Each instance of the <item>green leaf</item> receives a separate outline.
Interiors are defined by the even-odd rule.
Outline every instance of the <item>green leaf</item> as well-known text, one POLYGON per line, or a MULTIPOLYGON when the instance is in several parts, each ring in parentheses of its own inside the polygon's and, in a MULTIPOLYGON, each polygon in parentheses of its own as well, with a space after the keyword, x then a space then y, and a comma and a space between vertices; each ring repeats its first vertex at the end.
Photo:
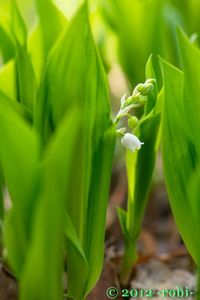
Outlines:
POLYGON ((11 26, 13 34, 16 40, 22 47, 26 45, 27 37, 27 31, 26 26, 18 8, 18 7, 16 4, 15 0, 13 0, 12 3, 12 24, 11 22, 12 28, 11 26))
POLYGON ((0 105, 1 109, 2 109, 9 114, 11 110, 14 111, 22 117, 27 121, 31 123, 32 123, 33 119, 33 115, 31 111, 30 111, 25 107, 21 104, 14 100, 13 100, 0 91, 0 105))
POLYGON ((178 30, 179 46, 180 50, 180 54, 183 67, 184 77, 184 112, 186 120, 190 115, 191 119, 190 122, 187 122, 188 128, 188 134, 192 140, 194 140, 197 148, 197 152, 200 153, 200 140, 199 136, 200 120, 199 118, 194 118, 193 116, 200 114, 200 101, 199 94, 197 90, 200 85, 200 50, 196 47, 195 47, 181 30, 178 30))
POLYGON ((73 165, 73 171, 70 177, 71 187, 76 181, 76 188, 71 190, 70 201, 67 202, 67 210, 75 231, 90 267, 89 274, 85 274, 85 278, 82 274, 77 273, 77 268, 72 266, 76 264, 76 255, 71 248, 67 248, 68 256, 73 258, 69 259, 70 269, 68 273, 68 285, 70 296, 78 299, 82 299, 96 282, 99 277, 102 267, 104 248, 105 220, 109 186, 109 180, 111 172, 111 163, 114 149, 115 133, 115 129, 111 121, 110 116, 109 96, 105 74, 94 43, 89 23, 86 4, 84 3, 80 8, 75 16, 69 24, 66 31, 58 41, 50 55, 43 82, 37 107, 35 124, 42 137, 43 143, 46 144, 49 138, 62 120, 66 111, 70 111, 75 106, 79 107, 81 112, 81 120, 83 125, 80 130, 78 144, 80 145, 74 150, 73 165), (79 289, 74 289, 74 277, 79 283, 79 289), (95 260, 98 255, 98 262, 95 260))
POLYGON ((39 23, 34 30, 31 35, 28 42, 28 47, 36 76, 38 86, 40 86, 41 81, 43 72, 47 62, 49 53, 64 29, 66 29, 67 21, 63 14, 59 10, 53 3, 51 0, 46 0, 42 1, 36 0, 36 3, 39 16, 39 23), (49 22, 49 20, 54 20, 53 22, 49 22))
MULTIPOLYGON (((88 208, 87 213, 85 225, 85 236, 84 240, 86 241, 85 246, 86 256, 88 259, 88 263, 90 267, 90 272, 86 292, 88 293, 94 286, 99 277, 102 270, 104 254, 104 243, 105 233, 106 215, 107 203, 108 205, 109 188, 112 166, 113 157, 115 141, 115 129, 110 121, 108 124, 105 123, 105 128, 100 128, 98 124, 95 124, 96 129, 96 133, 93 134, 97 142, 97 146, 95 147, 93 156, 92 165, 92 171, 90 185, 88 208), (102 130, 105 130, 102 136, 98 137, 102 130), (97 254, 98 256, 98 260, 96 260, 97 254), (106 131, 106 127, 109 127, 106 131), (95 266, 94 268, 91 266, 95 266)), ((100 96, 99 101, 103 99, 100 96)), ((103 86, 99 86, 99 88, 103 88, 103 86)), ((100 109, 100 102, 99 107, 100 109)))
POLYGON ((36 93, 37 93, 35 76, 32 64, 29 54, 27 50, 27 33, 26 26, 17 6, 13 0, 12 7, 12 31, 15 39, 16 45, 16 58, 17 80, 17 85, 18 101, 24 105, 31 110, 33 110, 36 100, 36 93))
POLYGON ((12 207, 6 216, 5 225, 5 236, 6 246, 8 251, 9 259, 16 275, 19 276, 21 272, 26 254, 26 249, 29 241, 32 217, 36 203, 35 199, 37 192, 37 173, 39 154, 39 147, 37 137, 35 133, 16 112, 13 108, 11 101, 6 103, 7 98, 3 99, 3 95, 0 96, 0 138, 4 141, 0 146, 0 162, 4 179, 9 191, 12 201, 12 207))
POLYGON ((17 101, 17 89, 16 82, 17 84, 16 71, 16 65, 14 60, 11 60, 1 67, 0 72, 0 90, 6 94, 8 96, 13 99, 16 99, 17 101), (8 79, 9 77, 9 81, 8 79))
POLYGON ((129 191, 129 202, 127 218, 127 228, 132 239, 138 238, 144 213, 144 210, 146 206, 146 202, 156 157, 156 150, 155 148, 160 121, 160 115, 159 113, 148 117, 142 120, 139 126, 138 133, 137 135, 144 144, 139 152, 133 153, 127 150, 127 168, 129 191))
POLYGON ((53 3, 54 2, 50 0, 46 0, 40 1, 41 0, 36 0, 36 3, 40 19, 41 32, 43 39, 44 47, 44 51, 45 55, 47 55, 57 39, 67 25, 67 21, 65 17, 62 13, 53 3), (53 22, 48 21, 53 19, 53 22))
MULTIPOLYGON (((154 88, 150 94, 148 96, 147 102, 145 106, 145 115, 146 115, 151 112, 151 110, 155 107, 158 91, 157 83, 154 84, 154 88)), ((146 79, 156 79, 155 73, 153 67, 152 55, 151 55, 148 60, 146 66, 146 79)))
POLYGON ((28 42, 28 51, 30 55, 31 60, 33 67, 36 79, 37 85, 39 87, 41 83, 42 79, 42 75, 44 70, 44 68, 47 62, 47 56, 44 55, 43 43, 41 30, 41 26, 39 25, 37 25, 30 35, 28 42))
POLYGON ((191 206, 192 214, 198 225, 199 227, 199 211, 200 207, 199 200, 199 184, 200 174, 199 167, 198 165, 198 169, 193 171, 188 181, 187 186, 187 194, 188 200, 189 198, 191 202, 191 206))
POLYGON ((131 240, 128 233, 126 225, 127 219, 127 212, 123 209, 120 207, 118 207, 117 210, 118 217, 119 219, 120 225, 123 235, 126 240, 131 240))
MULTIPOLYGON (((68 274, 71 274, 72 278, 76 278, 77 274, 79 274, 79 286, 80 288, 80 284, 84 286, 86 285, 89 272, 89 265, 81 244, 68 213, 66 211, 65 220, 65 234, 67 239, 67 243, 66 247, 67 251, 67 270, 68 274)), ((75 280, 70 280, 68 288, 68 294, 67 292, 68 297, 76 297, 76 299, 82 299, 83 293, 83 289, 77 288, 77 281, 75 280)))
POLYGON ((9 26, 9 19, 4 13, 0 11, 0 51, 2 55, 4 63, 6 63, 11 59, 14 57, 15 53, 14 41, 13 41, 9 26))
MULTIPOLYGON (((188 190, 188 182, 197 167, 197 155, 195 142, 188 133, 188 123, 193 123, 190 108, 185 107, 186 103, 183 94, 183 88, 184 78, 182 72, 164 61, 162 61, 162 67, 164 82, 164 102, 163 115, 162 138, 162 149, 164 168, 164 173, 171 205, 174 215, 176 221, 181 234, 193 258, 199 267, 200 264, 198 234, 200 228, 199 219, 196 219, 195 217, 191 194, 188 190), (185 222, 186 216, 187 218, 187 222, 185 222), (186 116, 187 109, 188 111, 186 116)), ((191 98, 190 101, 196 101, 191 98)))
POLYGON ((76 147, 80 124, 78 115, 78 111, 66 115, 48 145, 42 169, 43 175, 43 185, 33 227, 32 242, 31 242, 24 270, 21 281, 21 292, 20 299, 39 300, 56 300, 63 299, 62 274, 63 276, 63 252, 64 236, 66 200, 71 201, 71 188, 76 188, 76 186, 69 187, 69 180, 72 172, 71 167, 71 161, 76 147))

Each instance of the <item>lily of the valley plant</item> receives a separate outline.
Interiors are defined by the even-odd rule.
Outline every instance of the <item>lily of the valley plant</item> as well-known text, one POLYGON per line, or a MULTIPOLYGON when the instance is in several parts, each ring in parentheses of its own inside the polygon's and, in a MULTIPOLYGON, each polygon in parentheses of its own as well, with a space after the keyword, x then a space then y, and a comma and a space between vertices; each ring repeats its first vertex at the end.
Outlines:
POLYGON ((160 122, 160 108, 158 98, 156 81, 155 78, 151 77, 154 73, 152 65, 152 59, 150 58, 147 63, 146 72, 147 80, 142 84, 138 84, 130 97, 123 96, 121 100, 121 107, 115 119, 117 126, 122 118, 127 117, 129 130, 125 127, 120 128, 116 131, 121 138, 121 142, 124 147, 128 149, 126 156, 126 162, 128 182, 128 199, 127 212, 120 208, 118 209, 118 213, 121 226, 125 241, 125 247, 120 279, 123 284, 127 284, 131 273, 131 270, 137 259, 137 241, 140 232, 149 189, 159 143, 158 135, 160 122), (138 108, 143 110, 142 118, 138 119, 135 115, 131 114, 131 111, 137 113, 138 108))

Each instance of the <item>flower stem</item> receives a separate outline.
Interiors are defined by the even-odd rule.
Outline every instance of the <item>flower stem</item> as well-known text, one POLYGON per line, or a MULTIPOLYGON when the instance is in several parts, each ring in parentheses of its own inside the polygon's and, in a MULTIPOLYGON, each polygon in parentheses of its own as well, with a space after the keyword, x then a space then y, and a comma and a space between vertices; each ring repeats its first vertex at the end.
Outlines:
POLYGON ((133 266, 136 262, 138 257, 135 243, 127 242, 125 242, 125 249, 124 254, 121 271, 120 274, 120 281, 122 285, 126 286, 129 282, 132 269, 133 266))
POLYGON ((196 291, 196 295, 195 299, 198 300, 200 300, 200 269, 198 266, 197 275, 197 282, 196 291))

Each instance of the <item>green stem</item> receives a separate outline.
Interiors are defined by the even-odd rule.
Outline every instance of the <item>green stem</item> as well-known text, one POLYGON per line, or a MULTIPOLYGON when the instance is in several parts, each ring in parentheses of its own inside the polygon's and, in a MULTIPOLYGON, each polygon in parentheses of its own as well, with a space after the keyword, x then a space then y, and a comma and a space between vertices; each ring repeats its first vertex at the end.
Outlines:
POLYGON ((4 217, 4 204, 3 191, 3 187, 1 173, 0 174, 0 220, 2 221, 4 217))
POLYGON ((125 245, 125 249, 122 266, 120 274, 120 281, 122 284, 123 285, 127 285, 129 282, 130 277, 133 265, 136 263, 138 257, 137 253, 136 244, 134 243, 126 242, 125 245))
POLYGON ((3 182, 1 172, 0 170, 0 256, 2 255, 3 247, 3 228, 2 230, 4 215, 4 203, 3 186, 3 182))
POLYGON ((198 300, 200 300, 200 269, 198 266, 197 279, 196 294, 196 295, 195 299, 198 300))

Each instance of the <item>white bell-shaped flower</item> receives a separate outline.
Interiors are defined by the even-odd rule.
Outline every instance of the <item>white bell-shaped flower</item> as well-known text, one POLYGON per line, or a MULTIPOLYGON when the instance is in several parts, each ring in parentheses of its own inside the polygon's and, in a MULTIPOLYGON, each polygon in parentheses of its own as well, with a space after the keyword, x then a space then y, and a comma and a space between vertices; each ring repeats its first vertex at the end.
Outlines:
POLYGON ((121 141, 122 145, 126 148, 132 151, 133 152, 138 149, 140 149, 142 144, 145 144, 141 142, 140 141, 135 135, 128 133, 127 133, 122 137, 121 141))

